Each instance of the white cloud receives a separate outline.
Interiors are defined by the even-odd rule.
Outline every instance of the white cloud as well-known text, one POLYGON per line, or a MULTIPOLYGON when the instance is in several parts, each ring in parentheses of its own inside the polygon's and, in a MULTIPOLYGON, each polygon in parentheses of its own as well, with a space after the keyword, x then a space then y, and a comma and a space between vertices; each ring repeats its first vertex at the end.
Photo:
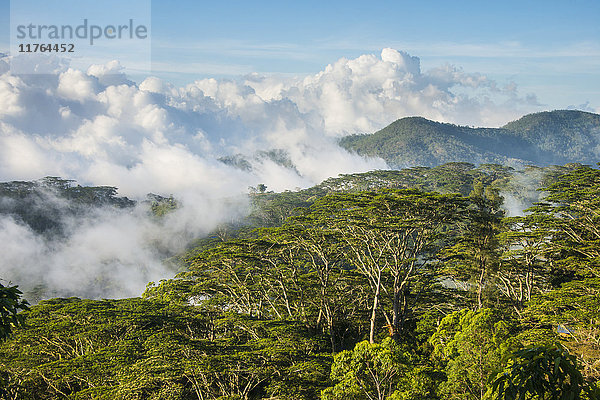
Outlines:
POLYGON ((60 74, 57 90, 57 94, 65 99, 81 101, 94 99, 96 94, 96 84, 95 80, 92 76, 88 75, 81 71, 69 68, 68 70, 60 74))
MULTIPOLYGON (((174 272, 162 264, 162 257, 182 251, 191 239, 206 234, 226 217, 245 212, 247 206, 242 202, 228 204, 223 202, 218 203, 202 198, 197 205, 189 204, 161 220, 149 218, 144 205, 133 209, 91 209, 84 215, 62 218, 63 234, 51 237, 44 236, 10 217, 0 215, 0 240, 3 244, 3 256, 0 260, 0 277, 19 285, 26 294, 43 298, 75 296, 97 298, 139 296, 149 281, 155 281, 172 276, 174 272)), ((49 196, 39 201, 54 203, 60 208, 61 200, 49 196)), ((33 301, 38 299, 27 297, 33 301)))
POLYGON ((0 116, 17 116, 22 114, 25 109, 20 103, 20 91, 19 87, 21 83, 20 79, 16 77, 4 74, 0 80, 0 116))
POLYGON ((40 144, 40 138, 36 136, 31 136, 24 133, 5 123, 0 121, 0 176, 4 178, 1 180, 17 179, 25 180, 36 179, 42 176, 51 175, 57 175, 62 172, 59 164, 55 158, 40 144))

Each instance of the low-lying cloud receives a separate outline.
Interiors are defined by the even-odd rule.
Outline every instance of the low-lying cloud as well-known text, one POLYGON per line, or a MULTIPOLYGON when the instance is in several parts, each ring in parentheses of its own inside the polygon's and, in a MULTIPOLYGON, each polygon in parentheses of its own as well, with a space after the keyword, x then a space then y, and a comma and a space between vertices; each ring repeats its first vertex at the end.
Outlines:
MULTIPOLYGON (((19 285, 30 301, 53 297, 63 297, 76 296, 94 298, 132 297, 140 295, 149 281, 155 281, 172 276, 176 273, 177 266, 164 264, 165 259, 183 251, 191 240, 205 235, 222 223, 239 221, 248 211, 247 198, 241 197, 222 199, 197 198, 195 202, 193 195, 186 196, 182 206, 161 217, 151 214, 149 202, 140 202, 134 207, 120 207, 96 205, 82 206, 57 197, 53 192, 42 192, 30 206, 37 214, 52 218, 52 228, 47 231, 41 231, 22 220, 14 213, 0 215, 0 241, 3 247, 3 256, 0 262, 0 272, 3 279, 19 285)), ((4 197, 4 209, 10 210, 10 205, 4 197)))

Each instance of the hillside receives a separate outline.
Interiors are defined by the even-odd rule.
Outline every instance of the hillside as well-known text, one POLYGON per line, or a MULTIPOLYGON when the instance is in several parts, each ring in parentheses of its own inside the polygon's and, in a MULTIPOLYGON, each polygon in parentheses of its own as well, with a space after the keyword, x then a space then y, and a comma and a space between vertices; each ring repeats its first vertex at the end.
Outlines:
POLYGON ((431 121, 420 117, 411 117, 400 119, 379 131, 372 134, 354 135, 343 138, 340 142, 341 146, 364 156, 381 157, 393 168, 398 168, 417 165, 424 166, 434 166, 449 162, 496 163, 513 165, 534 164, 538 165, 559 164, 574 162, 593 164, 597 161, 600 148, 600 115, 576 111, 555 111, 528 115, 501 128, 474 128, 431 121))
POLYGON ((530 114, 507 124, 502 128, 514 132, 520 137, 537 146, 540 150, 554 154, 554 163, 559 164, 575 161, 592 164, 599 161, 600 157, 600 115, 591 113, 572 110, 558 110, 560 111, 545 112, 530 114))

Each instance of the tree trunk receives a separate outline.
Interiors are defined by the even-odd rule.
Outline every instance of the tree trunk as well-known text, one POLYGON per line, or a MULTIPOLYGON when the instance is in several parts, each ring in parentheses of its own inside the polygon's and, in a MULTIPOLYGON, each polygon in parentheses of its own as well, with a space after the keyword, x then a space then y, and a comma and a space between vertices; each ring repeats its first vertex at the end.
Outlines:
POLYGON ((370 343, 375 343, 374 339, 376 319, 376 314, 378 306, 380 293, 381 284, 380 281, 377 284, 372 307, 372 311, 370 321, 370 328, 369 339, 370 343))
POLYGON ((402 291, 400 287, 396 286, 394 289, 393 310, 392 319, 392 323, 390 329, 390 336, 395 340, 399 339, 398 338, 399 331, 401 328, 400 316, 401 312, 401 304, 402 291))
POLYGON ((483 290, 485 274, 486 270, 485 261, 484 261, 481 266, 481 271, 480 276, 478 281, 477 296, 478 306, 477 310, 481 310, 483 307, 483 300, 482 302, 483 294, 483 290))

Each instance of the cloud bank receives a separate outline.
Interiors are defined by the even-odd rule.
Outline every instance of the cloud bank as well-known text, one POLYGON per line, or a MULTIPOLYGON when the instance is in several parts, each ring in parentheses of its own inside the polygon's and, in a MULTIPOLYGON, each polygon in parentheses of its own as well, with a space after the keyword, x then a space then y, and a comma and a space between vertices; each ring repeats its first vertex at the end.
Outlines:
MULTIPOLYGON (((481 74, 464 72, 460 67, 446 65, 422 72, 419 58, 393 49, 384 49, 380 55, 364 55, 354 59, 340 59, 317 74, 299 78, 289 78, 252 74, 236 80, 202 79, 183 87, 176 87, 155 77, 149 77, 137 85, 121 73, 119 62, 91 66, 86 72, 62 66, 59 75, 10 75, 7 56, 0 60, 0 181, 37 179, 46 176, 58 176, 76 180, 83 184, 117 186, 121 195, 139 198, 149 192, 175 195, 187 210, 160 227, 163 233, 182 240, 168 245, 175 250, 194 234, 202 234, 233 214, 233 209, 214 210, 220 198, 238 196, 260 182, 277 191, 310 186, 332 176, 387 167, 381 159, 365 159, 342 149, 335 143, 338 138, 348 134, 372 132, 402 117, 417 115, 440 121, 472 125, 497 126, 539 108, 534 96, 520 96, 514 84, 503 87, 481 74), (231 155, 243 155, 252 167, 240 170, 219 160, 231 155), (288 159, 288 164, 256 153, 276 149, 288 159)), ((64 244, 47 243, 15 221, 5 218, 0 221, 0 237, 10 243, 7 257, 0 261, 0 277, 18 282, 10 274, 14 265, 36 262, 76 290, 87 278, 85 270, 105 268, 110 258, 111 271, 126 271, 144 279, 129 276, 119 280, 137 282, 166 273, 152 248, 155 228, 138 215, 102 213, 74 226, 70 237, 64 244)), ((128 286, 110 296, 139 294, 141 287, 137 284, 128 286)))
POLYGON ((173 276, 177 267, 164 264, 164 259, 184 250, 187 242, 207 234, 219 224, 229 219, 235 220, 247 213, 248 205, 243 198, 214 202, 203 198, 200 205, 180 208, 162 218, 153 217, 149 212, 147 204, 139 203, 135 208, 90 207, 74 215, 66 211, 73 205, 46 192, 33 207, 44 210, 51 201, 53 211, 64 214, 59 220, 61 227, 60 232, 40 233, 11 215, 0 216, 0 241, 3 247, 3 256, 0 262, 0 277, 4 280, 17 284, 30 302, 53 297, 117 298, 139 296, 149 282, 173 276))
POLYGON ((66 176, 87 183, 116 185, 127 195, 140 195, 150 190, 172 192, 201 187, 206 193, 230 194, 269 178, 268 186, 278 190, 306 186, 336 174, 385 167, 381 160, 365 160, 341 150, 335 143, 335 139, 346 134, 373 132, 402 117, 417 115, 440 121, 473 125, 497 126, 538 107, 534 96, 520 98, 513 84, 502 88, 495 82, 478 73, 469 73, 448 64, 422 73, 419 58, 391 49, 384 49, 380 56, 364 55, 354 59, 341 59, 314 75, 296 79, 250 75, 237 80, 198 80, 184 87, 175 87, 155 77, 149 77, 138 85, 119 72, 119 62, 92 66, 86 71, 65 68, 56 76, 14 76, 8 73, 7 60, 0 62, 0 180, 33 179, 48 175, 66 176), (238 153, 250 155, 257 151, 272 148, 285 150, 296 167, 294 174, 284 173, 284 179, 278 179, 273 165, 258 163, 250 174, 237 171, 218 161, 219 157, 238 153))

